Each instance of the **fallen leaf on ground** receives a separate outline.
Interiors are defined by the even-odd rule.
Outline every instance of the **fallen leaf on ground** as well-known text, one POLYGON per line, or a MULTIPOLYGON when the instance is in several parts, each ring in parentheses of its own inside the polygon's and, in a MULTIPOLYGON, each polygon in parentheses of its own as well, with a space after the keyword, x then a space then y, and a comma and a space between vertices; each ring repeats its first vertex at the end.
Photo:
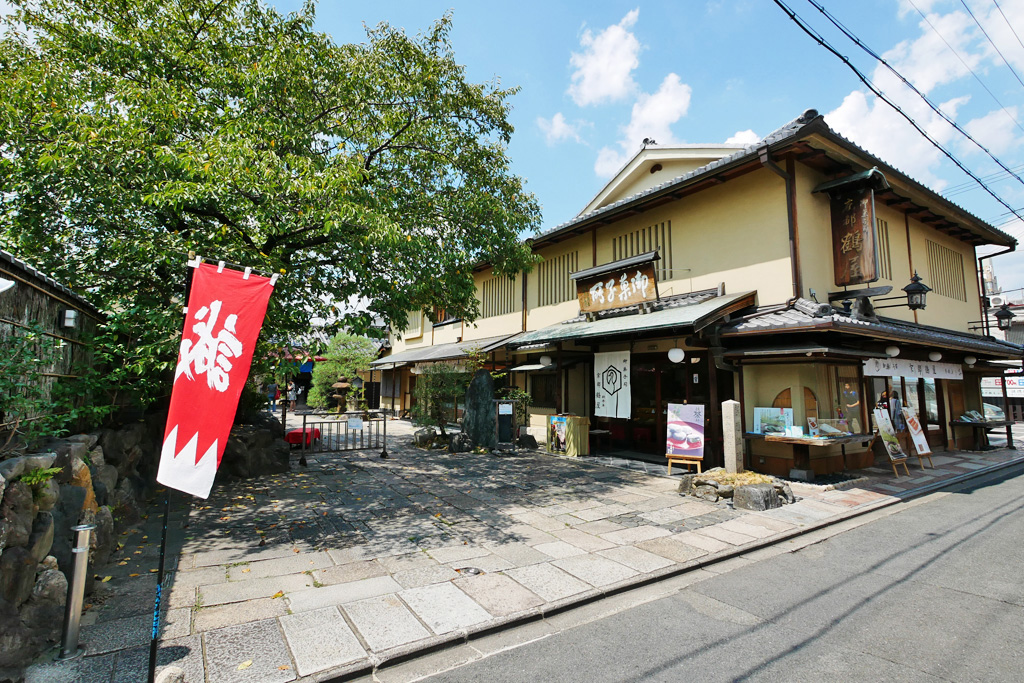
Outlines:
POLYGON ((238 671, 244 670, 248 668, 253 664, 253 660, 246 660, 246 661, 239 664, 237 668, 238 671))
POLYGON ((275 599, 283 597, 284 595, 283 591, 278 591, 273 596, 272 594, 271 599, 275 599))
POLYGON ((100 581, 103 582, 109 582, 112 578, 112 576, 108 576, 110 575, 106 576, 100 581))
POLYGON ((247 573, 251 571, 251 569, 250 568, 246 568, 242 570, 242 573, 247 573))
POLYGON ((141 575, 137 573, 133 573, 128 575, 130 576, 128 577, 137 577, 141 575))
POLYGON ((278 668, 278 670, 290 670, 291 667, 288 665, 280 665, 278 668))

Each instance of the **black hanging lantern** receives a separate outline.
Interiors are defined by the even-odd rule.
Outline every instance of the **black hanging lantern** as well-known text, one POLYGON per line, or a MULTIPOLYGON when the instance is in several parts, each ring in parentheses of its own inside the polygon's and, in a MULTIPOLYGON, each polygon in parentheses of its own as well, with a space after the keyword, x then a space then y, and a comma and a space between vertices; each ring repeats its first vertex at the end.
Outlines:
POLYGON ((1004 303, 994 314, 997 321, 997 326, 999 330, 1004 331, 1010 330, 1013 318, 1015 318, 1015 314, 1011 311, 1009 309, 1008 305, 1004 303))
POLYGON ((924 284, 915 270, 915 272, 910 283, 902 289, 907 294, 907 305, 912 310, 923 310, 926 306, 926 298, 927 292, 932 291, 931 288, 924 284))

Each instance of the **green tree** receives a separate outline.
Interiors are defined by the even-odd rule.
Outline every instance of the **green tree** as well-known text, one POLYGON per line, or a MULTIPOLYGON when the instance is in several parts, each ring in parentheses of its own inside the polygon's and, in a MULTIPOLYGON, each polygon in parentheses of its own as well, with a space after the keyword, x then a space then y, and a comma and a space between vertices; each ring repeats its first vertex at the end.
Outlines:
POLYGON ((438 427, 442 437, 447 437, 446 426, 454 417, 454 405, 465 396, 472 374, 461 366, 446 362, 427 363, 417 378, 415 390, 416 403, 412 409, 412 416, 417 422, 438 427))
POLYGON ((336 392, 330 386, 343 376, 351 380, 359 372, 369 369, 371 363, 378 355, 377 345, 368 337, 342 332, 336 335, 329 341, 327 349, 323 354, 326 360, 317 362, 312 372, 312 384, 306 402, 313 407, 326 408, 335 406, 330 397, 336 392))
POLYGON ((310 317, 341 318, 331 301, 369 300, 369 308, 343 321, 354 332, 367 331, 374 313, 401 331, 409 311, 443 309, 471 321, 479 314, 471 267, 485 261, 507 276, 529 268, 535 259, 518 236, 539 224, 539 204, 510 169, 506 148, 514 130, 507 120, 514 88, 468 82, 449 45, 450 14, 414 38, 384 23, 367 31, 365 43, 340 45, 314 28, 313 2, 285 15, 257 0, 12 0, 15 9, 0 40, 0 244, 88 295, 109 314, 109 329, 119 341, 117 366, 144 398, 169 386, 152 380, 169 372, 176 356, 185 255, 189 251, 285 274, 272 297, 264 343, 284 344, 309 329, 310 317))

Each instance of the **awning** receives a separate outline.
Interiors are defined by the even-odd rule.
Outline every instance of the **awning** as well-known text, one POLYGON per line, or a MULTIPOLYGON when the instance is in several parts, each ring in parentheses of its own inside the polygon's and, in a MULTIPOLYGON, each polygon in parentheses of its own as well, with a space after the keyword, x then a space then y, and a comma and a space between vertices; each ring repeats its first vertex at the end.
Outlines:
POLYGON ((553 369, 557 368, 557 364, 544 365, 539 363, 533 364, 526 364, 511 368, 509 371, 513 372, 518 371, 531 371, 553 369))
POLYGON ((417 363, 460 359, 468 356, 469 351, 478 350, 482 352, 488 352, 499 347, 507 340, 514 335, 505 335, 447 344, 426 345, 383 357, 372 362, 372 367, 387 366, 396 363, 417 363))
POLYGON ((708 326, 725 314, 753 304, 756 293, 752 291, 729 295, 717 296, 695 303, 668 308, 645 314, 637 313, 592 321, 578 320, 556 324, 537 330, 523 333, 511 342, 517 347, 528 344, 609 337, 677 328, 692 328, 695 332, 708 326))
POLYGON ((779 357, 794 356, 815 357, 819 358, 824 357, 861 359, 868 358, 887 358, 888 354, 853 348, 808 344, 804 345, 797 344, 773 347, 729 349, 722 354, 727 358, 741 360, 758 360, 763 359, 777 361, 779 357))

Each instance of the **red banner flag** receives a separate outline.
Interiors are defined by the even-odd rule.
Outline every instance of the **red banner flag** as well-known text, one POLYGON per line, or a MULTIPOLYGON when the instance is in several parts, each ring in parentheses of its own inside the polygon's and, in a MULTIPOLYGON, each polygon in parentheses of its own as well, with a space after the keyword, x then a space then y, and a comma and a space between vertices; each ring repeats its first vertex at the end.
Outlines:
POLYGON ((202 498, 208 498, 229 435, 241 392, 250 370, 255 344, 264 320, 274 282, 269 278, 200 262, 193 274, 185 324, 176 367, 168 417, 160 459, 157 482, 202 498))

